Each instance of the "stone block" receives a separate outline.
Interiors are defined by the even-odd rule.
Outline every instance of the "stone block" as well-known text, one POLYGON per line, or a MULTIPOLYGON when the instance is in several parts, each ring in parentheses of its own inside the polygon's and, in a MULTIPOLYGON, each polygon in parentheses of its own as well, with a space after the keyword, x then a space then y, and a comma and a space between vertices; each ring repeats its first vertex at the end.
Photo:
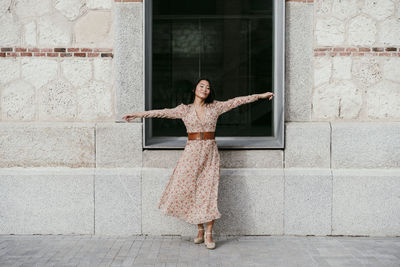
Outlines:
POLYGON ((74 32, 76 45, 86 47, 113 47, 113 20, 112 13, 108 10, 89 10, 86 14, 82 16, 75 22, 74 27, 74 32))
POLYGON ((2 47, 14 46, 18 46, 20 43, 21 39, 20 34, 21 36, 21 31, 19 21, 15 21, 11 12, 6 12, 6 13, 0 15, 0 33, 1 31, 0 39, 0 43, 2 47))
POLYGON ((355 235, 378 236, 400 236, 400 169, 387 170, 379 169, 372 169, 368 170, 362 169, 350 169, 346 170, 340 169, 333 169, 333 186, 332 235, 355 235))
POLYGON ((114 89, 111 85, 96 81, 91 81, 86 85, 77 89, 78 111, 77 118, 82 121, 113 121, 114 115, 113 105, 114 97, 114 89))
POLYGON ((283 169, 252 168, 246 169, 221 169, 219 196, 219 210, 222 216, 215 225, 215 232, 223 234, 246 235, 282 235, 284 231, 283 227, 284 205, 284 177, 283 169))
POLYGON ((220 153, 221 167, 224 168, 283 168, 283 150, 220 150, 219 153, 220 153))
POLYGON ((7 85, 1 92, 1 111, 2 115, 1 117, 3 121, 31 121, 35 119, 36 112, 35 109, 35 88, 28 83, 22 80, 15 80, 7 85))
POLYGON ((76 91, 72 84, 67 81, 60 79, 56 79, 38 89, 37 91, 37 95, 39 118, 40 121, 62 121, 75 120, 77 116, 77 104, 76 91))
POLYGON ((325 84, 315 89, 312 99, 312 112, 313 120, 325 120, 348 119, 359 119, 362 106, 362 90, 355 82, 347 80, 338 80, 331 83, 325 84))
POLYGON ((4 168, 0 170, 0 212, 1 216, 0 225, 0 234, 94 234, 94 189, 93 184, 94 173, 92 169, 47 168, 4 168))
POLYGON ((65 18, 61 13, 57 12, 53 12, 46 15, 42 16, 38 19, 37 25, 38 31, 38 45, 43 47, 56 46, 70 46, 72 42, 72 23, 65 18))
POLYGON ((290 2, 286 2, 286 18, 285 22, 286 26, 285 44, 286 60, 285 64, 286 68, 285 81, 285 121, 309 121, 311 117, 312 74, 313 49, 311 40, 313 39, 313 6, 300 3, 290 2))
POLYGON ((130 235, 141 234, 141 168, 128 168, 124 169, 116 168, 109 169, 95 168, 95 235, 130 235))
POLYGON ((70 167, 74 168, 85 167, 95 167, 95 139, 94 135, 95 129, 94 125, 87 123, 25 123, 21 122, 17 123, 6 123, 0 123, 0 167, 4 168, 9 167, 70 167))
POLYGON ((44 85, 57 78, 58 72, 58 63, 56 59, 37 58, 23 57, 21 60, 21 65, 22 79, 23 79, 29 82, 37 88, 39 88, 44 85))
POLYGON ((109 168, 123 167, 125 168, 142 167, 142 125, 137 123, 96 123, 96 167, 109 168))
POLYGON ((373 45, 376 41, 377 26, 375 21, 368 17, 364 15, 360 15, 350 20, 348 27, 349 27, 348 32, 348 45, 355 46, 369 46, 373 45))
POLYGON ((315 31, 314 35, 316 40, 316 46, 328 46, 343 45, 345 40, 345 25, 344 21, 335 18, 331 16, 326 17, 317 19, 316 22, 315 31))
POLYGON ((116 114, 115 121, 123 121, 122 117, 127 114, 137 111, 144 111, 143 97, 144 93, 143 61, 144 59, 143 55, 144 51, 143 44, 144 33, 143 24, 143 2, 134 2, 132 3, 116 3, 114 8, 115 14, 114 56, 115 64, 114 72, 116 91, 116 95, 115 106, 116 114))
POLYGON ((65 78, 76 87, 81 87, 87 84, 91 80, 93 75, 92 72, 92 62, 86 58, 63 58, 60 64, 62 73, 65 78))
POLYGON ((396 120, 400 119, 400 84, 388 80, 384 80, 368 88, 366 93, 367 111, 368 118, 375 120, 396 120))
POLYGON ((285 124, 285 148, 284 152, 285 168, 299 167, 304 168, 330 168, 330 124, 327 122, 289 122, 285 124))
POLYGON ((11 57, 7 58, 1 58, 0 61, 0 85, 5 84, 11 81, 18 79, 20 76, 20 58, 14 57, 11 57))
POLYGON ((331 219, 332 197, 332 174, 329 168, 325 169, 293 168, 288 169, 284 168, 285 178, 285 202, 284 235, 331 235, 331 219))
POLYGON ((378 1, 370 0, 366 0, 361 11, 369 15, 377 20, 382 20, 388 17, 393 15, 393 11, 395 10, 395 7, 393 2, 389 0, 382 0, 378 1))
POLYGON ((369 169, 378 168, 400 168, 400 122, 331 122, 332 130, 332 168, 365 168, 369 169))
POLYGON ((378 32, 379 43, 380 43, 384 46, 398 46, 400 43, 400 22, 397 16, 397 18, 393 16, 393 17, 387 19, 382 22, 381 25, 380 29, 378 32))

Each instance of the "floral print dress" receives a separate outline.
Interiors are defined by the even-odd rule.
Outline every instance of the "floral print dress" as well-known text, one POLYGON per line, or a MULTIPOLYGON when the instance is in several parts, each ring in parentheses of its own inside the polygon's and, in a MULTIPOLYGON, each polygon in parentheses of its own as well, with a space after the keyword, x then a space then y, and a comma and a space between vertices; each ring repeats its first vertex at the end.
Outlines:
MULTIPOLYGON (((199 224, 208 222, 221 217, 217 204, 218 200, 218 189, 220 173, 220 157, 215 139, 207 139, 203 140, 187 140, 185 147, 162 194, 158 207, 165 215, 174 216, 182 220, 191 224, 199 224)), ((143 112, 145 118, 152 117, 176 119, 182 119, 188 132, 214 132, 216 128, 217 120, 220 115, 240 105, 253 102, 259 99, 257 94, 241 96, 224 101, 215 100, 211 103, 206 104, 204 111, 204 122, 199 118, 193 104, 181 104, 173 108, 156 109, 143 112)))

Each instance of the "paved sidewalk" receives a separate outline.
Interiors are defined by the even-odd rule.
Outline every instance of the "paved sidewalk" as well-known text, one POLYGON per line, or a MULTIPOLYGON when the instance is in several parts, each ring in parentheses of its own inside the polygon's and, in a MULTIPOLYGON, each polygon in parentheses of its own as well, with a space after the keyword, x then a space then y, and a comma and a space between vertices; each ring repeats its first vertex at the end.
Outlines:
POLYGON ((0 235, 0 266, 123 266, 286 266, 374 266, 378 267, 389 266, 400 267, 400 237, 319 237, 311 236, 307 237, 291 236, 219 236, 214 233, 214 240, 217 246, 214 250, 208 250, 204 244, 193 244, 193 236, 123 236, 71 235, 0 235))

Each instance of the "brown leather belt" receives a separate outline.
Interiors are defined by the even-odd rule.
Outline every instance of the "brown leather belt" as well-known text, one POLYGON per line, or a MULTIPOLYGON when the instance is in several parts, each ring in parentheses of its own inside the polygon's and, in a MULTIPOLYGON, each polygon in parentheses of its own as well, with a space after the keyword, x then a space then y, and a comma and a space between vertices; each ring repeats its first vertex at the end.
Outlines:
POLYGON ((188 140, 198 140, 211 139, 215 139, 215 132, 188 132, 188 140))

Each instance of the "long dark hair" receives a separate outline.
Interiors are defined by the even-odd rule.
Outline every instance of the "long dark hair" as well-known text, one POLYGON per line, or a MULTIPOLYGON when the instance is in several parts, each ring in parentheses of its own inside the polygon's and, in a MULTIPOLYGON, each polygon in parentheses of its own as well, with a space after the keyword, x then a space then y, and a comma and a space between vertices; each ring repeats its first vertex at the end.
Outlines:
POLYGON ((214 101, 215 97, 215 92, 213 86, 211 85, 211 81, 207 78, 204 77, 199 79, 194 83, 194 85, 191 91, 191 103, 193 103, 195 98, 195 92, 196 88, 200 81, 204 80, 208 82, 210 87, 210 92, 208 96, 205 101, 205 103, 212 103, 214 101))

